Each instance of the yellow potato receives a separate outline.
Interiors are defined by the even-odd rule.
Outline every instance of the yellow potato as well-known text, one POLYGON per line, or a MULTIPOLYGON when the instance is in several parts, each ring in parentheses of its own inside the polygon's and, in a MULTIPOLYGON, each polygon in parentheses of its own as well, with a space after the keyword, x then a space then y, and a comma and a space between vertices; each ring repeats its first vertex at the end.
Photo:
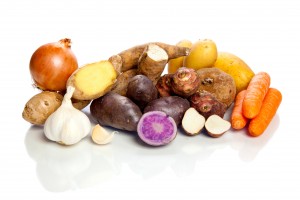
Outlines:
POLYGON ((214 65, 214 67, 218 68, 232 76, 234 80, 236 85, 237 93, 241 91, 242 90, 246 89, 250 81, 254 75, 254 73, 250 67, 241 59, 235 55, 227 52, 218 52, 218 57, 214 65))
POLYGON ((205 39, 203 40, 199 40, 195 43, 192 45, 190 53, 184 60, 183 64, 185 67, 192 68, 196 70, 203 68, 212 67, 215 62, 217 58, 217 53, 218 55, 217 48, 215 42, 209 39, 205 39))
MULTIPOLYGON (((174 59, 170 59, 168 63, 168 73, 171 73, 172 74, 176 72, 178 68, 183 67, 183 63, 184 59, 186 56, 181 56, 183 57, 179 57, 174 59)), ((177 46, 191 48, 192 44, 192 42, 188 40, 183 40, 179 41, 176 45, 177 46)))

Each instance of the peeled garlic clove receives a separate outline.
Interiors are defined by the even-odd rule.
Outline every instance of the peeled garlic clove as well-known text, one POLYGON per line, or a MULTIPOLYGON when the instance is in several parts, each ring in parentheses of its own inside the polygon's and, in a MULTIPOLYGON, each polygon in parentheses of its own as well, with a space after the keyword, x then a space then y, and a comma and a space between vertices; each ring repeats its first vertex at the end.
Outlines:
POLYGON ((107 144, 111 142, 114 136, 114 134, 115 132, 110 133, 101 126, 98 124, 93 128, 91 137, 92 137, 93 142, 95 142, 97 144, 107 144))

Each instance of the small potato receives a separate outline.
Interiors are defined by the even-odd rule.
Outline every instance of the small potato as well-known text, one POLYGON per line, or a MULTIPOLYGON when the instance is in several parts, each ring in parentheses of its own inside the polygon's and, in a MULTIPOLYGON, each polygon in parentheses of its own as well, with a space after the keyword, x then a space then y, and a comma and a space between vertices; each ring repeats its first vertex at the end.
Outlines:
POLYGON ((92 116, 103 126, 110 126, 118 129, 130 131, 136 131, 138 122, 142 115, 142 113, 137 105, 133 101, 126 97, 113 92, 110 92, 105 95, 97 99, 93 100, 90 106, 90 111, 92 116))
POLYGON ((129 98, 139 106, 142 111, 146 105, 151 101, 152 101, 158 97, 158 93, 156 88, 153 84, 153 83, 147 76, 143 75, 136 75, 130 80, 128 85, 127 90, 126 96, 129 98))
POLYGON ((178 96, 170 96, 166 97, 162 97, 150 102, 145 108, 144 111, 144 113, 151 111, 160 111, 164 112, 169 116, 173 118, 177 126, 178 125, 181 123, 181 122, 185 112, 190 106, 190 104, 188 100, 178 96))
POLYGON ((192 45, 191 48, 190 53, 189 55, 185 57, 184 61, 183 66, 197 70, 202 68, 211 67, 212 67, 216 60, 218 55, 217 48, 215 42, 209 39, 205 39, 203 40, 199 40, 192 45))
POLYGON ((48 117, 55 111, 59 108, 62 102, 63 98, 64 97, 60 94, 56 93, 57 92, 44 91, 32 97, 26 104, 23 111, 22 116, 25 120, 33 124, 38 125, 43 125, 48 117))
POLYGON ((198 90, 201 94, 204 90, 210 93, 215 96, 218 100, 219 101, 225 104, 226 104, 227 108, 232 104, 235 98, 236 94, 236 86, 233 78, 228 74, 217 68, 211 67, 213 68, 203 68, 199 70, 197 70, 200 80, 200 85, 198 90))

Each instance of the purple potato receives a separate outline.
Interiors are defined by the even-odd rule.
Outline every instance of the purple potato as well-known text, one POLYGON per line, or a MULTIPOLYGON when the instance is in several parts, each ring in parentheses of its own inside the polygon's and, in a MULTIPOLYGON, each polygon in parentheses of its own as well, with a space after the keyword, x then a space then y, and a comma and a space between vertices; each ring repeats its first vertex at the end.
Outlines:
POLYGON ((138 135, 142 141, 152 146, 160 146, 165 145, 171 142, 176 137, 177 133, 177 126, 173 118, 169 116, 165 113, 160 111, 151 111, 144 114, 143 115, 140 120, 137 129, 138 135))
POLYGON ((99 98, 92 101, 90 108, 91 115, 97 120, 100 125, 106 126, 110 126, 118 129, 130 131, 136 131, 138 122, 142 114, 138 106, 132 101, 128 98, 120 95, 114 92, 110 92, 105 95, 99 98))
POLYGON ((162 97, 152 101, 145 107, 144 112, 145 113, 151 111, 161 111, 166 113, 166 114, 174 119, 176 124, 179 125, 181 122, 185 112, 190 106, 190 104, 188 100, 178 96, 169 96, 167 97, 162 97))

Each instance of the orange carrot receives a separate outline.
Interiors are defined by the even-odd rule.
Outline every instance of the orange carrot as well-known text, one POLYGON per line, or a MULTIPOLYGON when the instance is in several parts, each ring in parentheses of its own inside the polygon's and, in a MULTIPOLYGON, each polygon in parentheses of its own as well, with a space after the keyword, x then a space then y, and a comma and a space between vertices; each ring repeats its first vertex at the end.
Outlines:
POLYGON ((243 102, 246 92, 246 90, 241 90, 237 95, 235 99, 234 105, 231 116, 231 120, 232 128, 238 130, 239 130, 245 127, 248 121, 248 119, 243 116, 242 109, 243 102))
POLYGON ((282 95, 280 91, 274 88, 269 88, 262 105, 260 112, 255 118, 250 121, 249 128, 248 126, 249 135, 254 136, 258 136, 262 134, 266 129, 270 123, 276 113, 277 110, 282 100, 282 95))
POLYGON ((246 90, 246 92, 242 106, 243 114, 246 118, 251 119, 257 116, 261 108, 262 104, 263 101, 268 90, 270 86, 270 77, 268 73, 264 72, 259 72, 253 77, 248 86, 246 90))

